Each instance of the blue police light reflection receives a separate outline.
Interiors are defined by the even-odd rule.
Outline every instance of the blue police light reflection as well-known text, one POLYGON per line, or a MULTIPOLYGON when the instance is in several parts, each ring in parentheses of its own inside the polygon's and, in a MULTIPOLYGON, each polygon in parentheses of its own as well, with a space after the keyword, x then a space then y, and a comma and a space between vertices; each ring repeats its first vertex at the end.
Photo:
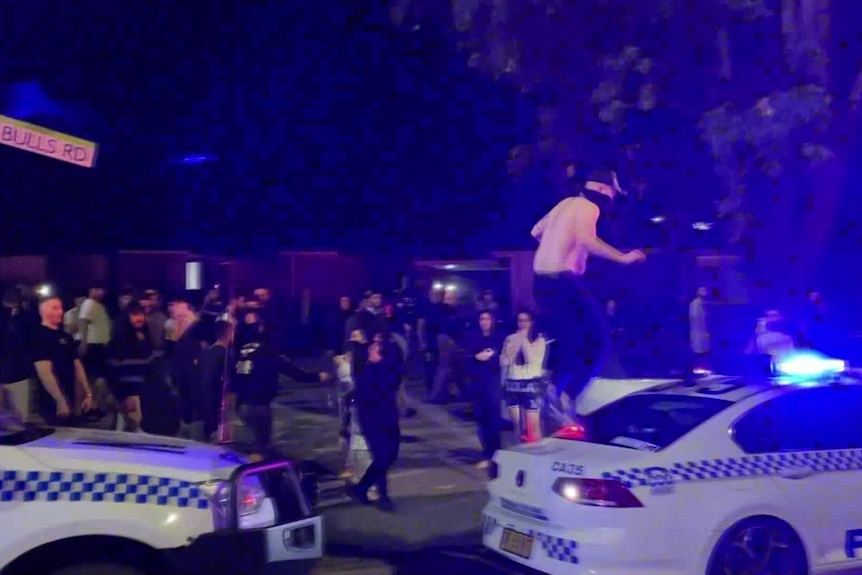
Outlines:
POLYGON ((801 380, 814 380, 839 375, 847 369, 847 365, 845 361, 827 357, 813 352, 802 352, 790 355, 778 361, 775 366, 776 374, 781 377, 783 382, 790 383, 801 380))

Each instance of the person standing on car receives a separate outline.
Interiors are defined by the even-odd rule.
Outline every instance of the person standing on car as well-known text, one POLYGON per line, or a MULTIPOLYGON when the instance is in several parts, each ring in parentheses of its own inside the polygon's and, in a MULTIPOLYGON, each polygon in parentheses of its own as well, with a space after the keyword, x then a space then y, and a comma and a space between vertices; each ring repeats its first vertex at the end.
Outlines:
POLYGON ((12 419, 14 425, 22 426, 27 422, 30 411, 30 377, 32 370, 27 357, 26 343, 29 337, 27 318, 22 312, 20 292, 13 288, 5 292, 0 310, 0 409, 12 419))
POLYGON ((56 296, 49 296, 41 300, 38 305, 41 322, 33 337, 31 353, 36 373, 41 384, 39 388, 39 412, 45 422, 50 425, 68 425, 74 422, 74 416, 88 412, 93 408, 93 395, 82 363, 78 357, 76 346, 72 337, 63 330, 63 308, 61 300, 56 296))
POLYGON ((616 172, 603 169, 592 172, 578 196, 565 198, 535 225, 531 234, 539 243, 533 262, 534 281, 533 285, 536 302, 547 323, 550 337, 555 338, 554 384, 571 418, 575 417, 574 402, 600 368, 607 350, 609 337, 601 308, 584 283, 588 257, 596 256, 626 265, 645 261, 645 254, 639 250, 623 253, 609 245, 599 237, 597 230, 602 216, 607 217, 612 210, 615 197, 624 193, 618 182, 616 172))

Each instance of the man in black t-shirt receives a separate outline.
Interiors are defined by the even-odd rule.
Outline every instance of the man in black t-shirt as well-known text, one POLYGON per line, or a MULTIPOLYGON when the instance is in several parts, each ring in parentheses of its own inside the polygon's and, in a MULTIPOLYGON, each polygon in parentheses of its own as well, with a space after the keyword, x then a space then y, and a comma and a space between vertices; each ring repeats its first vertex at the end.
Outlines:
POLYGON ((39 397, 39 411, 45 422, 51 425, 67 425, 72 424, 74 416, 91 411, 93 404, 93 396, 82 364, 77 355, 77 347, 72 337, 63 330, 63 307, 59 297, 51 296, 41 300, 38 306, 42 324, 35 331, 32 343, 33 361, 37 375, 41 383, 39 397), (80 404, 80 413, 77 408, 80 404))

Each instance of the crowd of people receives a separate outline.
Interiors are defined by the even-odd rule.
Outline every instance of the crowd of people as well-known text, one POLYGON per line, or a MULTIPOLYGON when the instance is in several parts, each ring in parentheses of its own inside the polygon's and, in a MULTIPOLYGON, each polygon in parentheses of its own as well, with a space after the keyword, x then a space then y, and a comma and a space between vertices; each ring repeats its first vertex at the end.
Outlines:
MULTIPOLYGON (((513 426, 517 441, 535 441, 565 422, 558 418, 549 425, 545 408, 560 399, 548 374, 558 369, 553 340, 542 330, 543 322, 526 308, 509 317, 490 290, 481 291, 475 300, 439 284, 429 288, 410 284, 405 277, 395 291, 369 290, 357 301, 347 294, 340 298, 325 322, 325 349, 332 364, 318 372, 303 370, 286 357, 269 291, 262 288, 224 302, 218 289, 209 290, 200 301, 186 294, 164 299, 158 291, 124 289, 110 306, 103 286, 96 285, 70 302, 69 310, 57 294, 17 288, 5 290, 0 325, 0 397, 5 430, 33 422, 55 425, 109 425, 120 430, 181 437, 202 441, 225 441, 232 435, 226 425, 235 413, 250 433, 251 446, 260 452, 272 448, 273 404, 282 374, 297 382, 324 383, 337 399, 347 451, 345 478, 353 480, 350 495, 367 504, 370 490, 377 489, 378 506, 392 508, 385 476, 398 457, 401 419, 417 413, 406 401, 404 380, 412 375, 423 379, 429 405, 469 400, 483 450, 479 467, 486 467, 502 444, 503 427, 513 426)), ((773 355, 823 338, 824 301, 813 291, 798 337, 792 336, 781 313, 769 310, 759 322, 745 353, 773 355)), ((712 354, 713 321, 708 291, 701 287, 689 306, 690 365, 707 368, 712 354)), ((615 300, 605 302, 603 328, 610 335, 599 375, 624 378, 627 369, 617 337, 626 331, 615 300)))
POLYGON ((271 402, 277 393, 280 373, 301 380, 326 380, 329 374, 307 373, 280 356, 273 336, 276 317, 270 311, 270 290, 259 289, 249 296, 238 296, 224 304, 217 289, 209 291, 201 302, 186 294, 169 298, 166 313, 159 291, 123 289, 114 306, 108 304, 104 287, 98 284, 74 300, 67 311, 59 294, 17 287, 5 290, 0 325, 0 395, 7 428, 33 421, 54 425, 96 425, 115 418, 115 429, 183 437, 203 441, 216 440, 226 407, 233 407, 253 433, 255 445, 267 447, 271 436, 271 402))

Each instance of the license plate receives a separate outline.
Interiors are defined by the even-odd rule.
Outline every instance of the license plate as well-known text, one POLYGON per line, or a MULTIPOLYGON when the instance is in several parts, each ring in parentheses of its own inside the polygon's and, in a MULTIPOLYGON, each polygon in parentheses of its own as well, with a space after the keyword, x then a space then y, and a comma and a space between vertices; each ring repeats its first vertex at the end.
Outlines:
POLYGON ((500 545, 501 550, 526 559, 530 559, 533 542, 533 537, 508 528, 503 530, 500 545))

